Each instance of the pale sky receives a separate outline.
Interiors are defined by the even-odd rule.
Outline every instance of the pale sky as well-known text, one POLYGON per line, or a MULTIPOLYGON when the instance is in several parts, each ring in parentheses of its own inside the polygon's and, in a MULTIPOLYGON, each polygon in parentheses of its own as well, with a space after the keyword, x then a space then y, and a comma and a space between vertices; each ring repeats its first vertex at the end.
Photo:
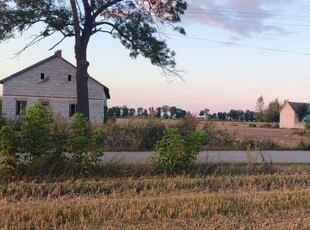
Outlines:
MULTIPOLYGON (((89 74, 110 89, 111 98, 108 102, 109 107, 126 105, 133 108, 142 107, 156 107, 164 105, 175 106, 196 113, 205 108, 209 108, 211 113, 233 109, 249 109, 254 110, 257 98, 262 94, 266 103, 276 98, 282 101, 287 100, 301 102, 310 102, 310 4, 309 0, 194 0, 189 2, 189 8, 183 18, 182 25, 187 32, 187 36, 176 36, 167 29, 167 40, 170 48, 177 52, 176 59, 179 69, 185 70, 184 81, 177 78, 168 79, 161 75, 160 69, 142 57, 134 60, 128 56, 128 51, 121 45, 119 41, 103 34, 99 34, 91 39, 88 54, 90 64, 89 74)), ((75 65, 73 46, 74 39, 67 39, 53 50, 47 51, 60 39, 60 35, 45 40, 23 52, 18 59, 10 58, 26 44, 30 36, 38 31, 38 27, 34 27, 20 37, 0 44, 0 80, 14 73, 54 54, 56 50, 61 49, 64 58, 75 65)))

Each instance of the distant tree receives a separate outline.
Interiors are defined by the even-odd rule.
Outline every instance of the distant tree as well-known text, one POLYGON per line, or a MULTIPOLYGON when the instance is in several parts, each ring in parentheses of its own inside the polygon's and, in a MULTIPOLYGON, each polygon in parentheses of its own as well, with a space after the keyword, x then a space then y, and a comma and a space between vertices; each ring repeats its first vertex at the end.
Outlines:
POLYGON ((216 113, 212 113, 214 114, 210 115, 210 120, 217 120, 218 118, 216 113))
POLYGON ((206 118, 209 118, 209 114, 210 110, 207 108, 204 109, 204 114, 206 118))
POLYGON ((168 114, 169 110, 169 106, 168 105, 164 105, 160 108, 162 108, 163 116, 166 120, 167 119, 169 118, 168 114))
POLYGON ((147 109, 144 109, 142 116, 143 115, 146 119, 148 117, 148 113, 147 109))
POLYGON ((182 118, 184 118, 187 114, 187 112, 186 111, 179 108, 177 108, 176 111, 175 116, 177 119, 182 118))
POLYGON ((264 104, 264 100, 262 95, 257 99, 256 106, 256 112, 255 114, 257 121, 265 122, 266 121, 266 117, 264 104))
POLYGON ((161 114, 162 108, 161 107, 157 107, 156 110, 156 116, 157 118, 161 118, 161 114))
POLYGON ((155 111, 154 107, 149 107, 149 113, 153 113, 155 111))
POLYGON ((137 113, 138 117, 141 117, 143 114, 144 108, 142 107, 138 107, 137 109, 137 113))
POLYGON ((238 114, 237 110, 231 109, 228 114, 228 115, 231 121, 232 120, 237 121, 238 119, 238 114))
POLYGON ((110 117, 119 118, 121 114, 121 108, 118 106, 113 107, 109 108, 109 115, 110 117))
POLYGON ((298 117, 299 122, 301 122, 306 115, 307 115, 308 109, 307 105, 305 104, 303 104, 299 106, 298 107, 296 112, 298 117))
POLYGON ((248 121, 253 122, 255 119, 254 111, 246 110, 244 115, 245 117, 245 121, 248 121))
POLYGON ((132 117, 135 115, 136 111, 134 108, 130 108, 129 111, 129 116, 132 117))
POLYGON ((219 120, 222 121, 226 121, 227 120, 227 116, 226 112, 218 112, 218 114, 217 115, 219 120))
POLYGON ((274 122, 278 123, 280 118, 280 112, 281 106, 279 101, 277 97, 276 99, 270 102, 266 111, 266 120, 269 122, 274 122))
POLYGON ((175 106, 173 106, 169 108, 170 116, 171 118, 176 117, 177 109, 175 106))
POLYGON ((121 108, 122 112, 121 115, 122 113, 122 117, 128 117, 129 113, 129 110, 127 106, 125 105, 121 108))
POLYGON ((199 116, 204 116, 205 114, 204 110, 202 110, 199 112, 199 116))

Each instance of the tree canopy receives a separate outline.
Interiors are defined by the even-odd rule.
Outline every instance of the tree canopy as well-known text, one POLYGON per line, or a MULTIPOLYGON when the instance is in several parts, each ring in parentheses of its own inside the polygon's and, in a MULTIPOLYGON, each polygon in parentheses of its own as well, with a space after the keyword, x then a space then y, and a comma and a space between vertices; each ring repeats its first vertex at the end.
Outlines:
POLYGON ((2 0, 0 4, 0 42, 12 38, 33 26, 39 24, 38 28, 43 28, 30 42, 25 45, 25 49, 35 44, 39 41, 56 33, 61 33, 63 38, 49 48, 53 49, 65 39, 73 36, 75 40, 74 52, 75 51, 77 71, 76 73, 77 87, 78 112, 82 112, 85 116, 89 117, 88 94, 87 84, 88 76, 87 48, 91 36, 98 33, 102 33, 109 34, 115 38, 119 39, 122 45, 130 51, 130 57, 135 58, 140 55, 150 60, 151 63, 160 67, 165 74, 178 75, 175 58, 175 52, 169 49, 165 39, 163 39, 165 33, 163 28, 167 26, 180 33, 185 35, 185 30, 176 23, 181 21, 180 16, 186 12, 187 4, 185 0, 72 0, 68 1, 62 0, 2 0))

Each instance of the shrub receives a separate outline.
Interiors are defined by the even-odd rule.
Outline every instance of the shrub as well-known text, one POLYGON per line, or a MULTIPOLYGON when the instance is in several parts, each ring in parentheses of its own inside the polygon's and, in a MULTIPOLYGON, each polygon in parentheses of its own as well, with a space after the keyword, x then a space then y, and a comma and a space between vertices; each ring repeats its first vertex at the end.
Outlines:
POLYGON ((156 143, 155 148, 156 153, 151 160, 151 164, 153 164, 159 172, 164 172, 169 174, 178 173, 189 170, 193 166, 196 161, 198 153, 201 151, 203 143, 204 135, 203 133, 198 131, 194 131, 190 133, 183 136, 179 130, 175 128, 168 128, 164 131, 164 135, 162 139, 156 143))
POLYGON ((27 154, 30 158, 39 157, 47 153, 50 149, 51 137, 53 122, 53 113, 49 110, 44 107, 40 102, 36 102, 33 106, 29 107, 25 110, 23 115, 21 119, 22 124, 21 125, 21 129, 20 133, 21 139, 21 152, 27 154))
POLYGON ((19 162, 19 157, 17 154, 18 145, 19 141, 16 130, 14 130, 12 126, 2 126, 0 130, 0 166, 1 164, 4 166, 4 170, 9 174, 10 174, 14 173, 19 162))
POLYGON ((68 144, 69 146, 69 150, 71 154, 71 162, 73 163, 74 169, 79 171, 81 173, 86 173, 90 170, 100 161, 100 157, 103 156, 103 149, 104 133, 102 128, 97 128, 92 131, 90 127, 89 123, 85 117, 81 113, 76 113, 73 117, 69 127, 69 140, 68 144))

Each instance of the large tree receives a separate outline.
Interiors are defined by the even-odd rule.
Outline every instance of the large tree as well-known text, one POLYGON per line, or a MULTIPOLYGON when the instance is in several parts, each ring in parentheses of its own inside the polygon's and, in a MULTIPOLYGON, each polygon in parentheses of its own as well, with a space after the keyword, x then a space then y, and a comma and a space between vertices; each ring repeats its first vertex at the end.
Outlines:
POLYGON ((74 49, 76 60, 76 72, 78 111, 89 117, 88 90, 87 84, 88 80, 88 70, 87 49, 91 36, 98 33, 104 33, 109 34, 121 41, 121 44, 130 50, 130 57, 136 58, 139 54, 149 59, 152 64, 158 66, 167 74, 178 74, 176 69, 175 52, 169 49, 166 42, 162 37, 163 30, 163 26, 169 26, 176 31, 185 34, 184 29, 176 24, 181 21, 180 16, 185 12, 187 5, 186 0, 72 0, 68 1, 62 0, 2 0, 0 3, 0 41, 12 38, 18 34, 23 32, 33 26, 39 24, 38 28, 42 28, 38 35, 29 43, 25 45, 26 49, 37 42, 58 32, 63 35, 62 39, 50 48, 52 49, 68 37, 74 37, 75 41, 74 49))

